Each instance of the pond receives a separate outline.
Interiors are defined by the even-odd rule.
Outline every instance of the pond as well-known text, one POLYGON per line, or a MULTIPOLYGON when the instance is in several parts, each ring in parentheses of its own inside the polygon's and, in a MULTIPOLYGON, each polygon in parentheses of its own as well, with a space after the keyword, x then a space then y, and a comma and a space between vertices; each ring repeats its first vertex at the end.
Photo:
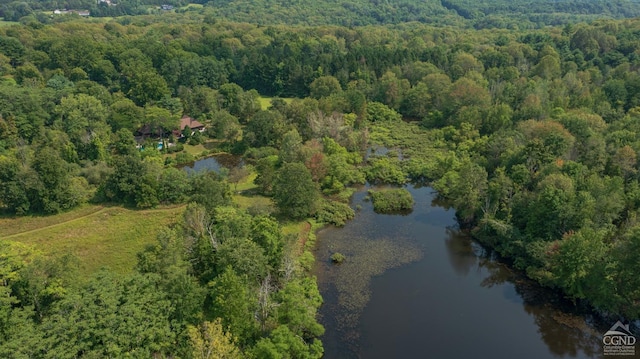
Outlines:
POLYGON ((581 312, 555 292, 545 289, 516 273, 493 255, 458 229, 453 211, 438 204, 434 190, 428 187, 408 187, 416 202, 412 213, 401 215, 383 215, 374 213, 364 187, 353 196, 352 205, 358 208, 356 217, 342 228, 328 227, 318 233, 315 272, 324 303, 320 311, 321 321, 327 330, 323 340, 326 358, 594 358, 602 356, 602 335, 613 323, 603 323, 587 312, 581 312), (346 255, 346 261, 339 265, 332 264, 329 258, 335 251, 346 255))
POLYGON ((219 172, 222 168, 229 169, 243 164, 241 157, 229 154, 217 154, 196 161, 187 166, 183 166, 182 169, 190 173, 192 172, 207 171, 214 171, 219 172))

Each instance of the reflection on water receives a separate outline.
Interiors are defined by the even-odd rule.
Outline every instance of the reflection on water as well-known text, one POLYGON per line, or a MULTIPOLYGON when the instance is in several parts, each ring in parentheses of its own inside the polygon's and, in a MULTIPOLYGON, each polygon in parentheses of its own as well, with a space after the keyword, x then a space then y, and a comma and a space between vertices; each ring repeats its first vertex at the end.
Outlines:
POLYGON ((453 210, 444 208, 437 203, 432 188, 409 188, 416 202, 413 212, 405 216, 376 214, 364 199, 366 189, 355 194, 353 204, 362 206, 355 219, 342 228, 327 228, 318 234, 317 264, 315 271, 325 303, 321 309, 321 319, 327 331, 323 339, 326 358, 553 358, 561 357, 592 358, 601 356, 601 336, 612 323, 598 323, 590 314, 580 313, 555 292, 542 289, 534 283, 513 272, 493 255, 456 228, 453 210), (346 255, 347 261, 341 265, 332 265, 328 256, 337 251, 346 255))
POLYGON ((182 169, 188 172, 213 171, 220 172, 221 169, 230 169, 237 166, 241 166, 243 162, 241 157, 229 154, 217 154, 215 155, 198 160, 187 166, 182 167, 182 169))

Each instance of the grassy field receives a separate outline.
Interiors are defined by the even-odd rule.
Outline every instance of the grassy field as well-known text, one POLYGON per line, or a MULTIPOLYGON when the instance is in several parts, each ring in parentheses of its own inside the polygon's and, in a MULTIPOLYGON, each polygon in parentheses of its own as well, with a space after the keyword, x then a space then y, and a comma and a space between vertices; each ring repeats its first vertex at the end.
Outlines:
MULTIPOLYGON (((271 104, 271 99, 272 101, 273 97, 260 97, 259 100, 260 104, 262 109, 265 110, 269 108, 271 104)), ((293 99, 294 98, 282 98, 286 103, 290 103, 293 99)))
POLYGON ((21 24, 19 22, 9 21, 5 21, 3 17, 2 19, 0 16, 0 26, 5 26, 21 24))
POLYGON ((186 5, 178 8, 178 9, 183 10, 197 9, 201 9, 205 6, 203 4, 191 3, 190 3, 186 5))
POLYGON ((202 144, 197 145, 193 145, 185 144, 184 147, 184 151, 191 154, 192 155, 197 157, 205 151, 207 151, 207 148, 202 144))
POLYGON ((25 244, 51 255, 74 254, 80 259, 81 272, 90 273, 107 266, 118 273, 128 273, 136 264, 136 256, 147 244, 154 243, 157 233, 163 228, 179 219, 185 206, 147 210, 131 210, 119 207, 85 206, 71 212, 45 217, 0 218, 0 240, 8 240, 25 244))
POLYGON ((258 187, 253 182, 258 174, 252 173, 238 183, 237 188, 232 185, 231 184, 232 190, 237 191, 233 196, 234 202, 242 208, 247 209, 251 207, 256 207, 266 209, 270 211, 276 210, 275 209, 273 202, 270 198, 259 195, 250 194, 258 187))

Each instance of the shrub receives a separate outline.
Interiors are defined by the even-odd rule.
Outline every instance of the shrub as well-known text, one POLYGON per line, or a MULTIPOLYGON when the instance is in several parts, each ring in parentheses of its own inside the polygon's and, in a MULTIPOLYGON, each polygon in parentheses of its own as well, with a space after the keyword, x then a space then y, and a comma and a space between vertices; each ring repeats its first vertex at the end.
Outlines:
POLYGON ((344 255, 338 252, 335 253, 330 256, 332 257, 330 257, 333 263, 338 264, 343 263, 346 258, 344 255))
POLYGON ((194 156, 189 153, 185 152, 181 152, 176 155, 176 162, 179 164, 185 164, 190 163, 194 161, 194 156))
POLYGON ((373 203, 374 211, 378 213, 392 213, 394 212, 411 210, 413 207, 414 201, 410 192, 404 188, 398 189, 368 190, 373 203))
POLYGON ((178 142, 179 143, 174 143, 176 144, 172 146, 168 146, 166 149, 166 153, 170 153, 169 154, 183 151, 184 150, 184 146, 183 144, 178 142))
POLYGON ((381 157, 370 159, 370 165, 365 170, 367 180, 372 183, 405 184, 408 175, 402 170, 401 161, 396 158, 381 157))
POLYGON ((317 220, 321 222, 333 224, 337 226, 344 226, 346 222, 354 217, 355 213, 347 204, 330 200, 323 200, 320 209, 317 214, 317 220))

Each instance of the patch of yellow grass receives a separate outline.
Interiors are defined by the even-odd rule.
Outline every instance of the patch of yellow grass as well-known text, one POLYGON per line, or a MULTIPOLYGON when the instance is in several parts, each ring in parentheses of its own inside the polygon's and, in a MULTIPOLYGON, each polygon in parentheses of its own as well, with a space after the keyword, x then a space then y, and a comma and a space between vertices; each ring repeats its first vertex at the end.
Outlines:
POLYGON ((202 4, 192 3, 190 3, 185 6, 180 7, 179 9, 184 10, 191 8, 200 9, 204 7, 204 5, 202 4))
POLYGON ((237 185, 237 191, 244 191, 252 189, 257 188, 257 185, 254 184, 254 180, 256 179, 257 175, 257 173, 251 173, 246 177, 239 181, 237 185))
POLYGON ((234 195, 233 198, 234 202, 242 208, 245 209, 252 207, 270 208, 273 209, 274 207, 273 201, 270 198, 258 195, 254 196, 234 195))
POLYGON ((292 222, 284 224, 282 228, 283 232, 283 234, 287 235, 288 234, 299 234, 307 232, 308 222, 305 220, 297 222, 292 222))
POLYGON ((203 144, 195 145, 196 146, 192 145, 185 144, 184 147, 184 151, 191 154, 196 157, 203 153, 203 152, 208 151, 203 144))
MULTIPOLYGON (((274 97, 260 97, 259 100, 260 105, 262 110, 266 110, 271 106, 271 102, 273 98, 274 97)), ((294 98, 282 98, 286 103, 290 103, 293 99, 294 98)))
POLYGON ((108 267, 115 272, 123 274, 131 271, 136 263, 136 254, 144 249, 146 245, 154 243, 160 230, 177 221, 181 216, 185 206, 147 210, 132 210, 119 207, 105 207, 88 206, 68 213, 47 217, 31 219, 33 223, 27 218, 3 219, 0 226, 4 230, 6 224, 14 230, 24 223, 31 229, 2 238, 4 239, 25 244, 48 255, 56 256, 68 253, 74 254, 80 260, 80 269, 85 273, 91 273, 103 267, 108 267), (12 220, 19 221, 12 224, 12 220))

